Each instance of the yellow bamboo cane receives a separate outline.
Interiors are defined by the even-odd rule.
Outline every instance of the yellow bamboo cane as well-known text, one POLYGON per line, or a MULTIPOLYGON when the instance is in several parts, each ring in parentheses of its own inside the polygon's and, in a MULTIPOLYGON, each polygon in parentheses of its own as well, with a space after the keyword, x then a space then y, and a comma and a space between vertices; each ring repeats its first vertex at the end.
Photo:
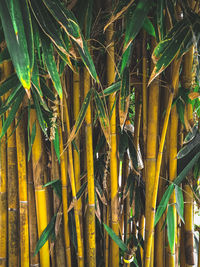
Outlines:
MULTIPOLYGON (((87 110, 85 118, 86 126, 85 125, 86 143, 86 150, 87 166, 87 170, 88 192, 88 200, 87 221, 87 226, 88 234, 87 232, 88 240, 88 249, 87 254, 88 266, 92 267, 96 266, 96 243, 95 222, 95 196, 94 177, 94 173, 93 152, 93 147, 92 126, 92 120, 91 103, 90 103, 87 110)), ((84 94, 85 98, 90 89, 90 75, 86 68, 84 68, 84 94)))
POLYGON ((37 231, 37 227, 36 208, 35 201, 34 186, 33 182, 32 165, 31 161, 29 161, 28 164, 28 200, 29 206, 28 204, 29 210, 29 214, 28 212, 29 218, 28 216, 29 222, 29 226, 30 252, 30 267, 33 267, 39 265, 39 258, 38 253, 35 257, 34 254, 38 238, 37 231))
MULTIPOLYGON (((154 235, 152 231, 153 230, 150 226, 151 222, 152 198, 152 193, 154 189, 154 185, 156 168, 157 146, 158 132, 158 119, 159 97, 159 82, 160 81, 156 80, 150 85, 149 92, 148 117, 147 141, 146 156, 145 180, 146 185, 145 186, 146 190, 145 213, 146 222, 145 227, 145 267, 150 266, 150 262, 153 261, 151 252, 153 236, 154 235), (151 244, 146 243, 151 239, 151 244)), ((152 39, 152 44, 155 48, 155 41, 156 40, 152 39)), ((153 68, 153 66, 150 67, 153 68)))
MULTIPOLYGON (((7 214, 7 170, 6 149, 6 134, 2 139, 0 145, 0 266, 2 267, 6 267, 7 265, 7 214)), ((0 132, 2 129, 2 120, 1 118, 0 125, 0 132)), ((2 73, 3 73, 3 63, 1 67, 2 73)), ((1 79, 3 80, 3 75, 2 75, 1 79)))
MULTIPOLYGON (((185 204, 184 209, 184 218, 185 222, 184 227, 185 228, 184 235, 185 254, 187 267, 192 266, 194 263, 194 256, 193 225, 193 193, 191 188, 189 184, 185 184, 183 185, 184 199, 185 204)), ((189 91, 192 85, 192 76, 193 60, 194 48, 192 47, 184 56, 183 61, 182 82, 183 87, 188 89, 189 91)), ((193 109, 191 104, 187 104, 187 118, 191 126, 193 126, 193 109)), ((193 177, 192 172, 190 172, 188 176, 188 180, 190 181, 193 177)))
MULTIPOLYGON (((22 118, 16 130, 16 135, 17 155, 18 173, 19 195, 19 205, 20 227, 20 253, 21 267, 25 267, 29 266, 29 234, 28 213, 28 206, 27 185, 27 173, 26 158, 26 154, 24 124, 23 120, 22 118)), ((21 109, 20 109, 17 114, 19 117, 21 110, 21 109)), ((16 124, 17 122, 17 117, 16 119, 16 124)))
MULTIPOLYGON (((48 223, 47 207, 46 198, 46 193, 44 188, 43 187, 44 170, 43 161, 43 148, 41 131, 39 123, 36 116, 36 111, 32 109, 31 108, 30 117, 30 128, 32 132, 32 126, 35 121, 36 121, 36 133, 34 143, 32 147, 32 159, 33 171, 33 175, 35 190, 36 210, 37 216, 38 236, 40 237, 43 231, 46 227, 48 223)), ((49 245, 47 241, 44 246, 40 249, 40 263, 41 267, 49 267, 50 265, 49 245)))
MULTIPOLYGON (((75 204, 74 207, 74 212, 76 227, 78 254, 77 252, 78 261, 78 265, 79 267, 83 267, 84 265, 84 256, 83 239, 81 233, 81 226, 80 222, 79 213, 77 205, 76 192, 76 187, 74 173, 73 157, 72 152, 72 146, 73 145, 69 144, 68 149, 69 170, 69 173, 71 185, 73 200, 75 204)), ((66 99, 64 96, 64 117, 66 124, 67 132, 68 137, 70 133, 70 124, 68 108, 66 99)))
MULTIPOLYGON (((19 259, 19 243, 18 235, 19 237, 18 226, 18 187, 17 166, 16 143, 15 132, 13 135, 13 132, 15 125, 13 121, 7 131, 7 136, 10 136, 7 141, 7 183, 9 184, 8 189, 8 245, 8 266, 17 266, 19 259)), ((12 71, 12 67, 10 62, 4 62, 4 77, 6 78, 10 75, 12 71)), ((6 112, 6 117, 8 114, 6 112)))
MULTIPOLYGON (((118 215, 118 172, 117 149, 116 126, 116 95, 112 93, 109 97, 109 105, 110 115, 112 111, 112 115, 110 120, 111 140, 110 163, 110 169, 111 191, 111 218, 112 222, 111 225, 114 232, 118 235, 119 230, 118 215)), ((114 51, 113 32, 114 34, 113 23, 107 29, 106 35, 107 41, 107 80, 109 86, 115 81, 115 60, 114 51)), ((117 245, 114 241, 111 241, 111 262, 112 266, 119 266, 119 249, 117 245)))
POLYGON ((159 146, 158 155, 156 163, 156 168, 155 179, 152 194, 152 205, 150 215, 150 225, 149 227, 150 231, 148 236, 144 238, 147 238, 146 243, 146 248, 145 263, 145 267, 150 266, 151 245, 152 241, 153 232, 154 226, 154 222, 156 203, 157 198, 158 184, 159 180, 162 157, 165 140, 167 130, 169 119, 171 109, 174 93, 175 92, 171 91, 169 98, 167 107, 164 121, 163 126, 160 143, 159 146))

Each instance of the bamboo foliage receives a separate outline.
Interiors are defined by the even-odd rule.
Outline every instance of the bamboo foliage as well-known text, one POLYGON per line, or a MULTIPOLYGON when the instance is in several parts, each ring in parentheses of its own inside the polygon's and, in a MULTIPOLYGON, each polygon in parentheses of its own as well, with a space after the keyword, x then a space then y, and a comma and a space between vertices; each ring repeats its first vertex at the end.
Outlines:
POLYGON ((200 96, 198 50, 200 22, 198 1, 153 1, 141 0, 115 1, 76 1, 26 0, 23 4, 18 0, 0 0, 0 117, 0 266, 43 266, 47 267, 68 266, 117 266, 139 266, 144 267, 165 266, 184 267, 196 264, 195 245, 199 240, 195 232, 199 227, 194 225, 197 217, 194 211, 199 208, 199 164, 200 152, 199 115, 200 96))

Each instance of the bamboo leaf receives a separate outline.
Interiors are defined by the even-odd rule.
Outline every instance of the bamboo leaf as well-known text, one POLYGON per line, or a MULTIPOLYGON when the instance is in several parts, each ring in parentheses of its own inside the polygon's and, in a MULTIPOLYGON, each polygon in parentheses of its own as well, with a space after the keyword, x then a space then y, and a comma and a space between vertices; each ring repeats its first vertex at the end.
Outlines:
POLYGON ((180 159, 188 155, 195 147, 200 145, 200 135, 198 132, 195 137, 180 150, 177 155, 177 158, 180 159))
MULTIPOLYGON (((105 89, 104 89, 103 93, 105 96, 108 95, 112 94, 120 90, 121 86, 121 81, 117 81, 119 82, 116 82, 111 85, 105 89)), ((102 93, 101 94, 102 96, 102 93)))
POLYGON ((154 228, 158 222, 165 211, 167 207, 170 197, 174 189, 174 185, 172 184, 170 184, 164 194, 160 202, 156 212, 155 217, 154 228))
POLYGON ((32 74, 32 83, 37 91, 42 98, 43 96, 43 95, 40 85, 39 71, 38 66, 36 62, 34 62, 34 64, 32 74))
POLYGON ((79 26, 72 12, 66 9, 64 5, 63 6, 61 2, 53 0, 42 0, 47 7, 50 12, 71 38, 76 45, 79 53, 86 67, 96 82, 99 82, 95 67, 87 46, 86 42, 84 39, 79 26))
POLYGON ((191 129, 193 130, 189 131, 184 140, 184 144, 188 143, 188 142, 192 141, 192 138, 193 140, 196 135, 198 131, 198 126, 196 125, 191 129))
POLYGON ((175 186, 176 203, 176 208, 178 213, 180 217, 184 224, 184 202, 182 190, 179 186, 175 186))
POLYGON ((128 247, 127 246, 119 237, 120 236, 117 236, 115 232, 108 226, 104 223, 103 224, 105 229, 113 240, 119 247, 123 252, 127 252, 128 251, 128 247))
POLYGON ((135 9, 132 14, 131 18, 129 19, 127 23, 125 35, 124 50, 125 51, 133 40, 134 40, 136 36, 142 27, 144 23, 144 21, 151 7, 152 1, 144 0, 140 0, 137 5, 135 9))
POLYGON ((97 91, 95 89, 94 91, 94 95, 98 116, 101 126, 102 129, 108 144, 110 147, 110 125, 108 116, 106 112, 106 110, 104 104, 97 91))
POLYGON ((19 107, 24 97, 25 92, 23 88, 22 89, 20 92, 20 93, 16 99, 10 111, 8 116, 3 125, 0 135, 0 141, 2 138, 5 134, 8 128, 14 119, 18 110, 19 107))
POLYGON ((169 244, 171 251, 171 253, 173 253, 175 242, 175 223, 174 208, 171 204, 168 208, 167 217, 167 233, 169 244))
POLYGON ((94 90, 92 89, 90 89, 90 90, 87 94, 85 98, 80 111, 78 115, 78 117, 74 126, 70 134, 67 142, 67 146, 69 145, 76 136, 82 124, 85 117, 86 112, 88 107, 94 90))
POLYGON ((165 1, 163 0, 161 0, 157 2, 157 9, 156 11, 157 27, 158 30, 159 40, 162 40, 164 36, 164 11, 165 1))
POLYGON ((32 150, 32 146, 34 142, 36 134, 36 120, 33 124, 32 128, 31 137, 29 145, 28 156, 28 162, 30 160, 31 150, 32 150))
POLYGON ((40 35, 41 40, 42 44, 42 47, 44 55, 45 61, 47 68, 48 71, 50 75, 54 86, 57 92, 61 99, 62 97, 62 88, 60 78, 58 73, 57 68, 54 57, 53 56, 53 48, 52 44, 51 44, 46 36, 41 32, 40 35))
POLYGON ((154 27, 152 23, 148 18, 147 16, 144 21, 143 27, 149 35, 154 36, 152 37, 156 37, 155 31, 154 27))
POLYGON ((6 2, 5 0, 0 0, 0 15, 4 32, 5 38, 10 55, 20 81, 23 86, 26 90, 29 90, 31 86, 31 81, 30 83, 31 76, 30 61, 28 52, 26 36, 25 37, 24 27, 21 10, 19 4, 19 0, 6 2))
POLYGON ((0 96, 4 95, 7 92, 11 89, 18 90, 21 86, 20 82, 15 72, 14 74, 11 74, 2 84, 1 82, 0 89, 0 96))
POLYGON ((51 100, 51 101, 55 101, 55 99, 56 99, 54 94, 52 90, 47 86, 44 79, 42 77, 41 80, 41 88, 44 96, 51 100))
POLYGON ((61 201, 62 199, 62 184, 60 179, 56 179, 54 180, 53 180, 49 182, 44 185, 43 186, 43 187, 52 186, 53 189, 61 201))
POLYGON ((86 182, 84 183, 83 183, 81 187, 77 193, 76 196, 77 201, 82 195, 86 189, 87 185, 87 182, 86 182))
POLYGON ((122 130, 125 122, 128 114, 128 110, 130 101, 130 91, 129 74, 129 69, 127 68, 125 68, 122 78, 122 86, 121 86, 119 102, 120 103, 119 108, 120 126, 122 130))
POLYGON ((37 243, 34 255, 35 256, 48 240, 54 233, 56 218, 57 214, 55 214, 52 218, 50 222, 47 226, 42 233, 38 242, 37 243))
POLYGON ((60 164, 60 155, 59 142, 59 138, 58 129, 56 126, 55 131, 55 137, 53 141, 53 143, 56 154, 59 164, 60 164))
POLYGON ((0 64, 4 63, 3 62, 3 61, 12 59, 10 57, 10 56, 9 52, 7 48, 3 48, 5 49, 0 53, 0 64))
POLYGON ((40 98, 34 90, 33 88, 32 92, 33 100, 34 100, 34 104, 38 120, 39 123, 41 128, 45 135, 46 136, 47 136, 47 132, 46 125, 44 117, 42 113, 41 107, 39 103, 39 98, 40 98))

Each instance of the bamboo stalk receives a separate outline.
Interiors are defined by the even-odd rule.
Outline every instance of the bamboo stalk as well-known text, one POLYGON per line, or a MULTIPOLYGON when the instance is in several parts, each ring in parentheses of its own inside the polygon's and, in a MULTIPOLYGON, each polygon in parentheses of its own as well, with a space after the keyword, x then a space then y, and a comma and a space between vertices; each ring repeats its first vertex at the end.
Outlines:
MULTIPOLYGON (((144 149, 146 149, 147 135, 147 54, 146 50, 147 40, 146 32, 144 29, 143 34, 142 51, 142 97, 143 119, 143 133, 144 149)), ((146 155, 146 151, 144 151, 145 156, 146 155)))
MULTIPOLYGON (((145 256, 145 267, 150 266, 150 262, 154 259, 151 256, 151 251, 153 240, 153 229, 151 226, 151 222, 152 200, 153 193, 154 188, 156 168, 157 147, 158 131, 158 119, 159 97, 159 81, 155 79, 150 86, 149 91, 148 117, 148 125, 147 140, 146 157, 145 180, 146 185, 145 186, 146 195, 145 210, 146 225, 145 226, 145 251, 146 249, 145 256)), ((155 41, 156 40, 152 39, 152 46, 155 47, 155 41)), ((150 67, 153 68, 153 65, 150 67)))
MULTIPOLYGON (((86 126, 85 124, 86 143, 86 147, 87 169, 88 191, 88 198, 87 219, 87 226, 88 234, 87 232, 88 240, 88 249, 87 254, 88 266, 92 267, 96 266, 96 243, 95 222, 95 196, 94 177, 94 173, 93 152, 93 147, 92 126, 92 120, 91 103, 90 103, 87 110, 85 118, 86 126)), ((90 75, 86 68, 84 68, 84 96, 85 98, 90 89, 90 75)))
POLYGON ((28 163, 28 201, 29 205, 28 206, 29 210, 28 212, 29 218, 28 216, 29 221, 29 225, 30 247, 30 267, 39 266, 39 258, 38 253, 35 257, 34 254, 38 238, 37 229, 36 207, 35 201, 34 186, 33 181, 32 164, 30 160, 28 163))
MULTIPOLYGON (((6 141, 6 134, 2 139, 0 145, 0 266, 2 267, 6 267, 7 265, 7 234, 8 236, 7 229, 7 222, 8 224, 7 217, 8 212, 7 209, 7 168, 6 141)), ((1 117, 0 122, 0 133, 2 129, 2 118, 1 117)), ((1 68, 3 74, 3 63, 1 66, 1 68)), ((3 75, 2 75, 1 80, 3 80, 3 75)))
MULTIPOLYGON (((78 251, 77 255, 78 259, 78 265, 79 267, 83 267, 84 265, 84 256, 83 239, 81 233, 81 226, 80 222, 79 213, 77 206, 76 191, 76 187, 74 173, 73 159, 72 152, 72 145, 70 144, 69 143, 68 150, 69 170, 72 193, 74 204, 75 202, 74 208, 74 212, 76 227, 77 241, 78 251)), ((64 116, 66 124, 67 131, 67 135, 69 136, 70 130, 70 124, 68 108, 66 99, 64 97, 64 116)))
MULTIPOLYGON (((68 196, 67 192, 68 184, 67 165, 67 153, 66 151, 63 153, 61 153, 60 158, 60 168, 61 172, 62 190, 62 199, 63 207, 64 227, 64 235, 65 249, 65 253, 67 261, 67 266, 72 266, 71 257, 70 238, 69 229, 68 210, 68 196)), ((59 127, 59 139, 60 151, 63 151, 63 137, 61 127, 59 127)))
MULTIPOLYGON (((7 136, 10 136, 7 141, 7 184, 9 184, 8 189, 8 245, 8 266, 18 266, 19 258, 19 246, 18 241, 19 243, 18 235, 19 237, 18 226, 18 188, 17 167, 16 142, 15 134, 13 132, 15 125, 13 121, 7 131, 7 136)), ((12 71, 12 67, 10 62, 4 62, 4 75, 6 79, 10 75, 12 71)), ((8 111, 5 115, 8 116, 8 111)))
MULTIPOLYGON (((46 198, 46 192, 43 186, 44 167, 43 164, 43 150, 42 137, 39 123, 36 116, 36 111, 32 109, 31 108, 30 117, 30 128, 32 132, 32 126, 35 121, 36 121, 36 134, 33 146, 32 147, 32 157, 33 175, 35 191, 36 208, 37 218, 38 233, 38 237, 40 237, 43 231, 46 227, 48 223, 47 207, 46 198)), ((45 266, 46 267, 50 266, 50 265, 49 245, 47 241, 42 248, 40 250, 40 263, 41 267, 45 266)))
POLYGON ((159 148, 158 155, 156 163, 156 168, 155 179, 153 187, 152 196, 152 203, 150 216, 150 228, 149 226, 150 231, 148 237, 147 235, 146 248, 145 263, 145 267, 150 266, 150 258, 152 238, 153 234, 154 224, 155 211, 156 205, 157 195, 159 178, 162 159, 163 151, 165 140, 167 130, 169 119, 174 93, 172 90, 170 93, 167 107, 164 121, 163 126, 159 148))
MULTIPOLYGON (((189 184, 185 184, 183 185, 184 199, 185 204, 184 209, 184 218, 185 222, 184 229, 185 227, 184 236, 184 240, 185 250, 186 266, 190 266, 194 265, 194 256, 193 225, 193 193, 191 188, 189 184)), ((193 60, 194 48, 192 47, 184 56, 183 61, 182 82, 182 86, 187 89, 190 90, 192 85, 192 76, 193 60)), ((193 121, 193 109, 191 104, 187 104, 187 118, 191 126, 193 126, 194 122, 193 121)), ((193 175, 191 171, 188 175, 188 179, 189 181, 193 179, 193 175)))
MULTIPOLYGON (((118 230, 119 225, 118 218, 118 172, 117 149, 117 140, 116 135, 117 137, 116 128, 116 95, 112 93, 109 97, 109 109, 112 114, 110 121, 111 138, 110 161, 110 170, 111 192, 111 221, 112 219, 111 225, 114 232, 118 235, 119 229, 118 230)), ((115 80, 115 68, 114 43, 112 39, 114 31, 112 23, 107 29, 106 35, 107 43, 107 82, 110 86, 115 80)), ((119 248, 115 242, 111 240, 111 262, 112 266, 119 266, 119 248)))
MULTIPOLYGON (((25 138, 24 125, 23 118, 19 123, 19 124, 16 130, 16 134, 17 156, 18 171, 19 197, 19 205, 20 227, 20 253, 21 267, 24 267, 29 266, 29 233, 28 212, 28 206, 27 185, 27 176, 26 155, 25 138)), ((20 115, 21 109, 20 109, 17 114, 20 115)), ((17 120, 16 118, 16 122, 17 124, 17 120)))

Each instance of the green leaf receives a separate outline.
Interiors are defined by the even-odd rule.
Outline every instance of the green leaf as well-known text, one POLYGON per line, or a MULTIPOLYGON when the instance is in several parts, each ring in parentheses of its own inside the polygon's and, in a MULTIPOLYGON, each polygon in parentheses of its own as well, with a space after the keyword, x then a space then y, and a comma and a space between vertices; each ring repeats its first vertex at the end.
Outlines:
POLYGON ((174 207, 171 205, 169 205, 167 215, 167 233, 169 244, 171 251, 172 254, 174 250, 175 240, 175 224, 174 207))
POLYGON ((47 68, 48 71, 50 75, 54 86, 57 92, 61 99, 62 97, 62 88, 60 78, 58 73, 57 68, 53 54, 53 47, 48 38, 41 32, 40 31, 40 36, 42 44, 42 48, 43 50, 45 61, 47 68))
POLYGON ((113 240, 119 247, 123 252, 127 252, 128 251, 128 247, 127 246, 112 229, 104 223, 103 224, 105 229, 113 240))
POLYGON ((178 213, 180 217, 184 224, 184 202, 182 190, 179 186, 175 186, 175 190, 176 202, 176 208, 178 213))
POLYGON ((165 192, 160 202, 155 215, 154 228, 158 222, 165 211, 167 207, 170 197, 174 189, 174 185, 172 184, 171 183, 165 192))
POLYGON ((120 134, 119 139, 119 149, 118 147, 119 155, 119 159, 122 160, 123 160, 124 156, 124 154, 126 151, 128 147, 128 137, 126 132, 124 131, 123 130, 120 134))
POLYGON ((104 103, 100 97, 97 91, 95 89, 94 91, 94 96, 95 100, 96 108, 98 115, 98 116, 101 126, 102 129, 108 144, 110 147, 110 127, 109 118, 106 112, 106 111, 104 103))
POLYGON ((120 125, 121 129, 122 129, 126 120, 128 113, 130 98, 130 88, 129 73, 129 69, 127 68, 126 67, 122 76, 122 84, 120 92, 119 105, 119 109, 120 125))
POLYGON ((18 90, 21 86, 20 82, 16 74, 16 73, 12 74, 0 85, 0 96, 4 95, 6 93, 11 89, 18 90))
POLYGON ((130 44, 135 38, 137 34, 138 34, 144 23, 144 21, 151 7, 152 1, 146 0, 140 0, 137 5, 135 9, 132 14, 131 18, 127 21, 126 31, 125 34, 124 51, 127 49, 130 44))
POLYGON ((154 36, 152 37, 156 37, 155 31, 154 27, 152 23, 148 18, 147 16, 144 21, 143 27, 149 35, 154 36))
POLYGON ((4 32, 5 38, 10 55, 17 74, 21 83, 25 89, 29 90, 31 86, 31 81, 30 83, 31 76, 30 61, 28 52, 27 43, 22 16, 22 14, 19 3, 19 0, 14 1, 10 0, 7 4, 5 0, 0 0, 0 15, 4 32), (9 5, 9 10, 8 8, 9 5))
POLYGON ((43 186, 43 187, 52 186, 53 189, 61 201, 62 199, 62 184, 60 179, 56 179, 54 180, 53 180, 49 182, 44 185, 43 186))
POLYGON ((23 100, 25 92, 23 88, 21 89, 23 90, 21 90, 19 95, 17 97, 9 113, 9 114, 4 123, 0 134, 0 141, 2 138, 5 134, 10 125, 14 119, 21 103, 23 100))
POLYGON ((188 142, 192 141, 192 138, 193 140, 196 135, 198 131, 198 126, 196 125, 191 129, 193 130, 189 131, 184 140, 184 144, 188 143, 188 142))
POLYGON ((28 156, 28 162, 30 160, 31 150, 32 150, 32 146, 34 142, 36 134, 36 120, 33 124, 32 128, 31 137, 29 145, 28 156))
POLYGON ((32 83, 37 91, 42 98, 43 96, 43 95, 42 91, 40 87, 40 83, 39 72, 38 66, 36 61, 35 60, 34 65, 32 73, 32 83))
POLYGON ((158 30, 159 40, 162 40, 164 36, 164 11, 165 1, 163 0, 161 0, 157 2, 157 8, 156 12, 157 26, 158 30))
POLYGON ((181 122, 184 126, 185 124, 184 114, 185 112, 185 103, 182 99, 178 98, 176 102, 177 111, 181 122))
POLYGON ((52 101, 56 101, 54 100, 56 99, 54 94, 52 90, 47 86, 44 79, 42 77, 40 80, 41 83, 41 87, 44 97, 46 97, 52 101))
POLYGON ((35 256, 48 240, 54 233, 56 218, 57 214, 55 214, 52 218, 50 222, 47 226, 42 233, 38 242, 37 243, 34 255, 35 256))
POLYGON ((56 126, 55 131, 55 137, 53 141, 53 143, 56 154, 59 164, 60 164, 60 155, 59 140, 59 136, 58 129, 56 126))
POLYGON ((68 146, 76 136, 82 124, 85 117, 86 113, 88 107, 94 90, 92 89, 90 89, 90 90, 87 94, 85 98, 80 111, 78 115, 78 117, 72 130, 68 139, 67 144, 68 146))
POLYGON ((83 183, 81 187, 77 193, 76 196, 77 201, 80 197, 81 197, 85 190, 87 186, 87 182, 86 182, 84 183, 83 183))
POLYGON ((32 92, 33 100, 34 100, 34 104, 38 120, 41 128, 45 135, 46 137, 47 135, 46 125, 45 121, 41 108, 39 101, 40 97, 38 95, 33 88, 32 92))
POLYGON ((3 48, 5 49, 0 53, 0 64, 4 63, 3 62, 3 61, 12 59, 10 57, 10 56, 9 52, 7 48, 3 48))
POLYGON ((200 145, 200 135, 198 132, 195 137, 182 148, 181 149, 178 153, 177 156, 178 159, 180 159, 186 156, 196 147, 200 145))
POLYGON ((66 9, 66 8, 61 2, 53 0, 43 0, 44 3, 47 7, 49 11, 63 28, 77 46, 77 49, 86 67, 90 73, 93 78, 98 82, 99 82, 95 67, 87 46, 86 42, 84 39, 79 26, 76 20, 76 19, 71 11, 66 9))
POLYGON ((104 89, 103 93, 100 94, 102 94, 106 95, 104 96, 109 95, 116 92, 120 90, 121 86, 121 81, 117 81, 119 82, 116 82, 111 85, 105 89, 104 89))

